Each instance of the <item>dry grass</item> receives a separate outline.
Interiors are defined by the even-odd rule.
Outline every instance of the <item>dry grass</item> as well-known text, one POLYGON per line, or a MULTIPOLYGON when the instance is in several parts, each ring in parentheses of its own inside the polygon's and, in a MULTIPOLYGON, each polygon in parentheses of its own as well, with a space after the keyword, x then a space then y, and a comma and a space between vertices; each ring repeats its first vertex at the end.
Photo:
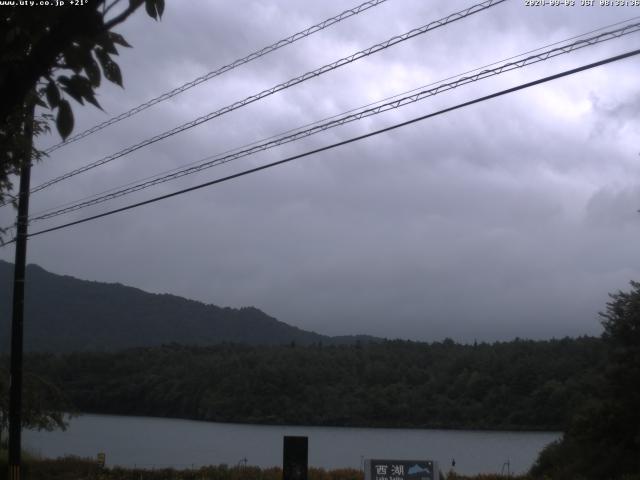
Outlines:
MULTIPOLYGON (((144 469, 99 468, 94 460, 75 457, 65 457, 53 460, 49 459, 36 459, 32 458, 25 462, 26 480, 282 480, 282 472, 280 468, 263 469, 255 467, 229 467, 225 465, 205 467, 185 470, 167 469, 148 470, 144 469)), ((361 471, 354 469, 343 469, 329 470, 314 468, 309 468, 308 480, 364 480, 364 476, 361 471)), ((450 474, 446 480, 505 480, 506 476, 494 475, 488 475, 466 476, 450 474)), ((6 458, 0 460, 0 480, 5 480, 7 476, 6 458)), ((510 476, 509 479, 518 480, 531 480, 528 476, 510 476)))

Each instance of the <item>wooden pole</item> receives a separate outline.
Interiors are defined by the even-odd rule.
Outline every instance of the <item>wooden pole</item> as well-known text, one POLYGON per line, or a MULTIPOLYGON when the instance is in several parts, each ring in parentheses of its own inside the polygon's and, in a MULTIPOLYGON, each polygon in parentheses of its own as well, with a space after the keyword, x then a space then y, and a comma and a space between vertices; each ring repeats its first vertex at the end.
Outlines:
POLYGON ((14 272, 13 301, 11 335, 10 399, 9 411, 9 480, 21 480, 21 443, 23 356, 23 333, 25 280, 28 222, 30 181, 31 159, 33 139, 33 127, 34 105, 30 104, 25 120, 24 131, 26 142, 23 164, 21 168, 18 204, 17 227, 14 272))

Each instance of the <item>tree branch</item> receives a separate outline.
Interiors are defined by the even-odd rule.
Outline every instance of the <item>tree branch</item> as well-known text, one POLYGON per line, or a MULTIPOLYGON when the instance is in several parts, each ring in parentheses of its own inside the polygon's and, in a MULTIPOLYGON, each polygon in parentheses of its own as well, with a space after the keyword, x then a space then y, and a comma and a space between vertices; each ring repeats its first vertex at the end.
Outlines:
POLYGON ((107 6, 106 4, 107 2, 105 1, 103 5, 106 7, 103 10, 103 19, 109 11, 121 1, 122 0, 114 0, 111 4, 107 6))
POLYGON ((118 15, 112 19, 105 23, 105 30, 108 31, 112 29, 115 26, 123 22, 143 4, 145 0, 135 0, 130 3, 128 8, 118 15))

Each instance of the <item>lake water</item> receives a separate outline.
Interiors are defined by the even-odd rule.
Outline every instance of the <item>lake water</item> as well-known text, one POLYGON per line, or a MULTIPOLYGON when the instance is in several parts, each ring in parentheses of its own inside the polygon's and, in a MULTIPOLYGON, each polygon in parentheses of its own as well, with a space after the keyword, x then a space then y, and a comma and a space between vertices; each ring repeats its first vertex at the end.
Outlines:
POLYGON ((508 432, 393 429, 271 426, 227 424, 171 419, 98 415, 84 415, 71 420, 69 428, 64 432, 24 432, 23 443, 28 450, 46 457, 73 455, 95 457, 98 452, 105 452, 107 466, 154 468, 170 467, 185 468, 222 464, 236 465, 245 457, 248 464, 262 467, 281 466, 283 435, 303 435, 309 437, 309 465, 329 469, 345 467, 361 468, 363 458, 429 459, 438 461, 443 472, 449 470, 452 458, 456 460, 456 471, 463 474, 500 473, 507 461, 511 472, 524 473, 532 464, 543 447, 559 437, 560 433, 542 432, 508 432))

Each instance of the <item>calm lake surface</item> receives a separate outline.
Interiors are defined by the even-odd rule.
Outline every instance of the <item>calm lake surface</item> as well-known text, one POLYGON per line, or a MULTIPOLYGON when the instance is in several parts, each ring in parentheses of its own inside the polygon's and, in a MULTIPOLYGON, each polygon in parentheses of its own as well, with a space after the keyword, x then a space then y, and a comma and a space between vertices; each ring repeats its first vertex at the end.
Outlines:
POLYGON ((24 432, 23 443, 30 451, 48 457, 71 455, 95 457, 98 452, 105 452, 107 466, 154 468, 170 467, 187 468, 225 463, 231 466, 246 458, 248 464, 262 467, 281 466, 283 435, 303 435, 309 437, 309 465, 331 469, 345 467, 361 468, 362 458, 429 459, 438 461, 443 472, 449 470, 452 458, 456 460, 456 471, 464 474, 499 473, 507 461, 511 472, 524 472, 529 468, 542 448, 559 437, 560 433, 544 432, 505 432, 311 427, 270 426, 227 424, 171 419, 98 415, 84 415, 71 420, 69 428, 64 432, 24 432))

